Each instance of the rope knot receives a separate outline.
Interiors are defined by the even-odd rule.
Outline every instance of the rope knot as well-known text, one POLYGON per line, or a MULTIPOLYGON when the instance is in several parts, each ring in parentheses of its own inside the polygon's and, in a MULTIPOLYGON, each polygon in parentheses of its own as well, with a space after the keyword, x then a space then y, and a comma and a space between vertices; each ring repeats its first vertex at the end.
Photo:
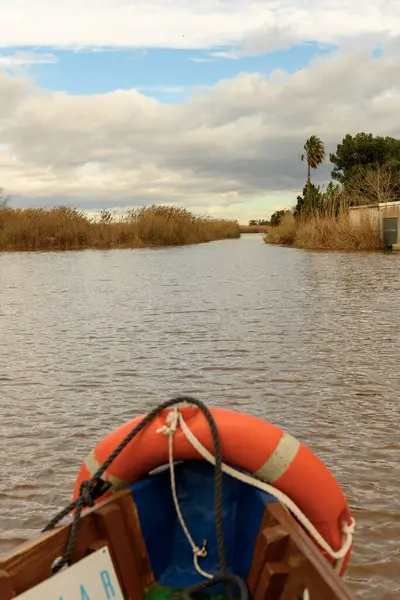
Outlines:
POLYGON ((197 546, 193 547, 193 554, 197 557, 202 558, 206 558, 207 556, 207 542, 205 539, 201 548, 197 546))
POLYGON ((81 483, 79 494, 79 496, 82 500, 83 506, 87 506, 92 507, 94 506, 93 492, 94 492, 96 486, 96 482, 92 480, 86 480, 81 483))
POLYGON ((355 521, 352 517, 350 520, 350 523, 346 522, 343 523, 342 528, 342 532, 347 536, 354 535, 355 531, 355 521))
POLYGON ((166 418, 166 425, 165 425, 157 430, 157 433, 163 433, 164 435, 173 436, 177 429, 179 422, 179 416, 180 414, 177 407, 174 407, 168 414, 166 418))

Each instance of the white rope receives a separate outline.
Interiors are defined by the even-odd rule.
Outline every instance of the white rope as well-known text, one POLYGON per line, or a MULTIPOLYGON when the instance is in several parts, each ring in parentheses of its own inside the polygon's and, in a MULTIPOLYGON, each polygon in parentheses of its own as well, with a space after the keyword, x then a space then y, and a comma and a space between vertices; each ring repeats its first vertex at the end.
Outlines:
MULTIPOLYGON (((336 572, 340 572, 345 558, 352 544, 355 530, 355 520, 352 518, 350 523, 344 523, 342 527, 343 539, 342 547, 337 551, 333 550, 298 506, 284 493, 271 485, 259 480, 254 477, 241 472, 223 463, 222 464, 222 471, 242 482, 253 486, 272 495, 294 515, 319 546, 333 559, 337 561, 335 568, 336 572)), ((188 427, 180 411, 176 407, 168 414, 167 421, 169 427, 163 427, 157 431, 169 435, 170 441, 170 456, 171 486, 175 480, 173 472, 173 466, 171 468, 171 460, 173 465, 172 438, 178 426, 179 425, 188 441, 199 454, 211 464, 215 465, 215 458, 201 443, 188 427)), ((195 554, 199 550, 191 538, 179 509, 179 505, 176 498, 176 504, 178 517, 195 554)), ((176 496, 176 490, 173 489, 174 503, 176 496)))
MULTIPOLYGON (((342 531, 344 538, 342 546, 338 551, 333 550, 331 547, 316 529, 312 523, 293 501, 285 494, 273 486, 259 480, 251 476, 241 472, 223 463, 222 464, 222 471, 239 480, 255 487, 272 495, 278 500, 299 520, 302 525, 314 539, 319 546, 333 559, 339 561, 336 565, 336 569, 340 571, 343 562, 352 544, 355 528, 355 520, 351 518, 351 524, 344 523, 342 527, 342 531)), ((182 414, 178 411, 178 422, 186 438, 199 453, 204 458, 215 466, 215 458, 201 443, 191 431, 184 420, 182 414)))
POLYGON ((180 414, 176 406, 167 416, 167 425, 157 430, 157 433, 162 433, 169 436, 169 460, 171 487, 172 494, 175 507, 179 521, 187 539, 192 548, 194 565, 197 572, 204 577, 212 580, 214 576, 203 570, 200 566, 198 560, 207 556, 206 541, 203 542, 203 546, 200 548, 196 545, 188 529, 181 511, 177 495, 175 476, 173 453, 173 438, 179 422, 179 416, 180 414))

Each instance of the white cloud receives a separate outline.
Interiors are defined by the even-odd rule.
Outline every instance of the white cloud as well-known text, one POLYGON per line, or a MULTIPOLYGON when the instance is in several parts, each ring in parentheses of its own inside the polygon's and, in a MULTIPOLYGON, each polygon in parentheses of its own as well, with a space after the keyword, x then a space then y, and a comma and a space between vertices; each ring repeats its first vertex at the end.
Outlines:
POLYGON ((230 50, 217 51, 210 53, 215 57, 230 59, 239 59, 242 57, 252 55, 260 55, 295 45, 305 41, 294 28, 280 25, 275 25, 272 18, 272 22, 267 23, 256 29, 245 33, 240 43, 233 45, 230 50))
POLYGON ((198 63, 205 63, 214 62, 215 60, 215 58, 209 57, 189 57, 188 60, 198 63))
POLYGON ((160 85, 144 85, 139 87, 135 88, 141 92, 159 93, 170 94, 182 94, 189 89, 185 86, 174 85, 170 86, 160 85))
POLYGON ((22 3, 0 0, 0 21, 2 25, 1 46, 38 45, 60 47, 76 46, 81 47, 168 47, 189 49, 242 44, 252 52, 265 46, 269 49, 282 46, 293 38, 305 41, 313 40, 322 43, 333 43, 364 35, 400 35, 400 3, 396 0, 343 0, 281 0, 277 2, 265 0, 159 0, 67 0, 26 0, 22 3))
POLYGON ((16 67, 24 67, 37 64, 52 64, 57 62, 57 58, 55 55, 48 53, 41 53, 22 51, 18 51, 11 53, 2 53, 0 49, 0 68, 6 68, 8 69, 16 67))
MULTIPOLYGON (((242 74, 232 79, 222 80, 209 90, 193 94, 185 104, 178 106, 163 104, 135 90, 80 97, 37 88, 29 78, 0 74, 0 182, 15 199, 23 197, 27 204, 52 204, 68 201, 78 206, 94 210, 106 206, 130 206, 156 202, 174 203, 216 214, 239 215, 263 216, 279 205, 293 203, 304 182, 305 171, 299 157, 302 144, 310 134, 320 134, 330 152, 347 132, 370 131, 377 134, 400 136, 398 109, 400 102, 400 57, 394 42, 375 60, 367 49, 355 51, 348 46, 333 55, 315 60, 309 67, 292 75, 277 70, 268 80, 259 74, 242 74)), ((329 177, 330 166, 324 165, 312 174, 318 181, 329 177)))

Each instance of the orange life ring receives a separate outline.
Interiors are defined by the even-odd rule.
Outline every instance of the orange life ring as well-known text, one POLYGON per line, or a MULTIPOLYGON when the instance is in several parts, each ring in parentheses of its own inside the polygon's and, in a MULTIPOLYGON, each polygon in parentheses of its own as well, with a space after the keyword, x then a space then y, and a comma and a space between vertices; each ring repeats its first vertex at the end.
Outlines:
MULTIPOLYGON (((249 415, 220 408, 209 408, 219 432, 222 461, 252 474, 282 491, 293 500, 335 552, 341 549, 343 540, 343 525, 351 522, 350 513, 345 497, 332 474, 320 459, 306 446, 274 425, 249 415)), ((163 411, 135 437, 109 467, 103 478, 112 483, 112 492, 122 488, 127 484, 135 482, 157 467, 168 463, 168 441, 166 436, 157 434, 157 430, 164 427, 169 409, 163 411)), ((144 414, 121 426, 106 436, 87 457, 80 470, 74 488, 73 499, 78 498, 81 483, 90 478, 134 427, 143 419, 144 414)), ((196 407, 179 408, 185 421, 199 441, 213 454, 214 448, 209 426, 202 412, 196 407)), ((195 460, 201 458, 179 428, 174 436, 174 460, 195 460)), ((342 565, 341 575, 346 569, 350 555, 351 547, 342 565)))

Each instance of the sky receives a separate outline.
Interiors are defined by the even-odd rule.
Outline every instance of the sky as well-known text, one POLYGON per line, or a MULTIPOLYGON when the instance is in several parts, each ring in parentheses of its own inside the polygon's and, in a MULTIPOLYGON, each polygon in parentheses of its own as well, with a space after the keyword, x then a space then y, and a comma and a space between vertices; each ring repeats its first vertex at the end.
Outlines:
POLYGON ((306 167, 300 158, 305 139, 314 133, 324 140, 329 158, 311 175, 316 183, 325 184, 330 176, 329 154, 347 133, 367 132, 400 137, 400 1, 394 0, 219 0, 12 0, 0 0, 0 181, 15 207, 69 205, 94 213, 102 208, 123 209, 157 203, 179 205, 196 213, 237 219, 244 224, 250 219, 267 218, 275 210, 292 206, 304 186, 306 167))

